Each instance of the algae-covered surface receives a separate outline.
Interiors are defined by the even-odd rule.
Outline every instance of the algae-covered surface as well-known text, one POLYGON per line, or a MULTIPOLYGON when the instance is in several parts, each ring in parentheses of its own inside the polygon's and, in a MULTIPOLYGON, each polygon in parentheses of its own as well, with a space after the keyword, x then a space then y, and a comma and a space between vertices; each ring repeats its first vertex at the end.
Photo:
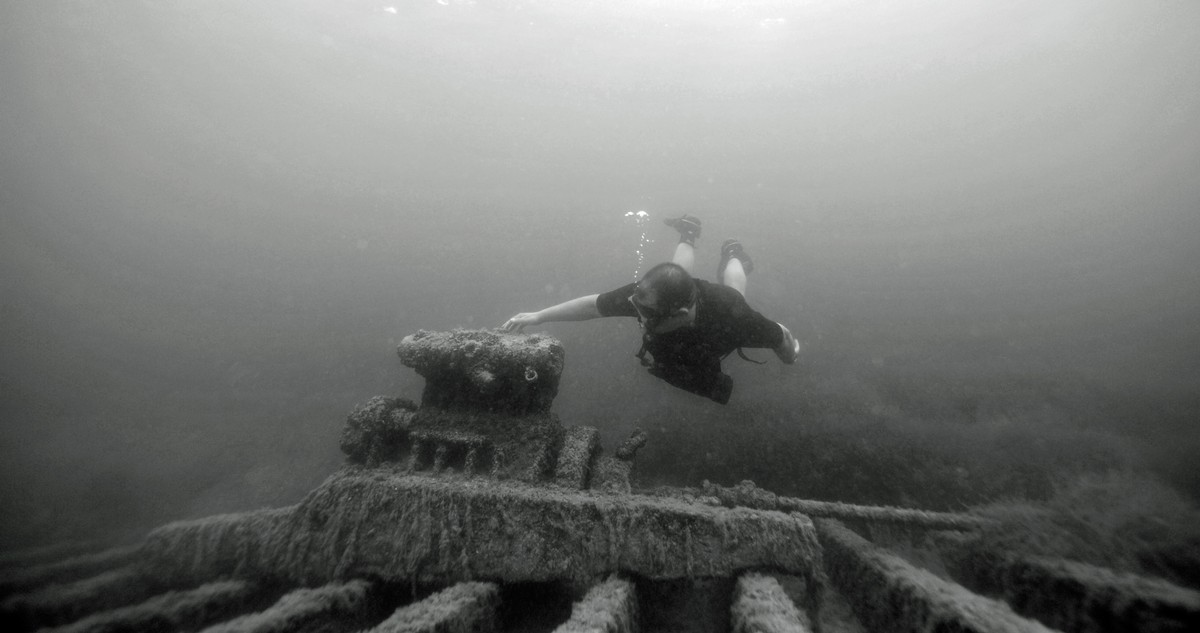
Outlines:
POLYGON ((371 629, 370 633, 481 633, 494 630, 500 599, 499 587, 495 583, 475 582, 466 582, 456 584, 417 603, 399 608, 383 622, 371 629))
POLYGON ((662 487, 640 493, 633 487, 636 455, 650 437, 637 429, 609 456, 595 427, 565 427, 549 409, 562 368, 563 349, 553 338, 458 330, 414 333, 399 345, 400 358, 428 379, 420 404, 399 397, 374 397, 349 414, 340 441, 348 462, 295 505, 171 523, 154 530, 139 545, 86 554, 71 546, 12 556, 0 583, 0 619, 21 630, 65 623, 80 633, 162 626, 227 632, 295 630, 460 631, 501 630, 506 621, 532 623, 514 610, 533 609, 565 631, 799 632, 818 627, 974 631, 1045 631, 1030 615, 1075 632, 1106 619, 1153 631, 1188 631, 1197 609, 1194 593, 1164 583, 1152 586, 1080 564, 1051 559, 987 560, 966 546, 997 525, 973 515, 781 497, 746 480, 731 488, 706 482, 698 489, 662 487), (830 518, 884 530, 936 531, 936 542, 959 547, 962 576, 1007 602, 980 595, 918 567, 830 518))
POLYGON ((372 583, 362 580, 354 580, 344 583, 332 583, 321 587, 297 589, 283 596, 269 608, 260 612, 250 613, 204 629, 204 633, 282 633, 294 631, 308 631, 349 632, 361 629, 372 621, 372 593, 378 590, 372 583))
POLYGON ((241 580, 223 580, 188 590, 168 591, 138 604, 101 611, 70 624, 55 629, 56 633, 112 633, 118 631, 163 631, 194 630, 232 618, 248 611, 269 606, 265 599, 270 593, 256 584, 241 580))
POLYGON ((940 630, 986 633, 1049 633, 1049 629, 1037 622, 1018 616, 1007 604, 972 593, 962 587, 909 564, 897 556, 877 547, 835 520, 817 519, 827 570, 833 583, 852 605, 858 618, 870 628, 917 631, 940 630))
POLYGON ((630 581, 615 576, 592 587, 582 599, 574 605, 570 618, 567 622, 556 629, 556 633, 587 633, 601 631, 608 633, 636 633, 639 629, 638 625, 639 613, 636 588, 630 581))
POLYGON ((456 330, 449 332, 431 332, 423 330, 404 338, 397 348, 401 361, 426 379, 426 384, 422 397, 422 405, 448 409, 467 408, 495 412, 507 412, 520 414, 547 411, 557 393, 566 351, 554 337, 540 334, 506 334, 488 330, 456 330))
POLYGON ((150 538, 157 565, 176 566, 179 574, 202 577, 226 568, 270 573, 306 582, 348 575, 444 582, 473 578, 500 578, 510 582, 592 578, 619 569, 650 578, 725 576, 747 567, 769 567, 808 577, 820 562, 813 524, 805 516, 775 512, 702 506, 659 497, 586 493, 477 478, 455 480, 374 470, 348 468, 336 474, 291 510, 233 516, 175 524, 156 531, 150 538))
POLYGON ((1200 630, 1200 592, 1163 581, 1058 558, 1025 556, 981 546, 978 539, 960 536, 941 540, 944 557, 955 578, 974 590, 1003 598, 1018 611, 1055 627, 1083 631, 1126 630, 1150 633, 1181 633, 1200 630))
POLYGON ((731 613, 733 633, 808 633, 812 629, 775 578, 761 574, 749 573, 739 578, 735 591, 731 613))

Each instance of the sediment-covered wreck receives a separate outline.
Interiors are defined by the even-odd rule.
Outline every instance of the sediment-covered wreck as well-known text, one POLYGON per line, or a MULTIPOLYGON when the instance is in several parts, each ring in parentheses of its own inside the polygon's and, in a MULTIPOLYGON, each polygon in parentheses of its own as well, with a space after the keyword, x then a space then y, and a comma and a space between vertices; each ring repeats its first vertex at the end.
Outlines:
POLYGON ((350 413, 341 441, 349 463, 294 506, 168 524, 149 533, 139 544, 109 549, 67 545, 0 556, 0 628, 6 631, 362 631, 771 631, 846 630, 933 631, 1200 631, 1200 595, 1187 589, 1058 560, 1028 560, 982 549, 974 535, 981 521, 973 516, 788 499, 746 483, 733 487, 638 491, 630 484, 636 455, 646 436, 636 433, 606 456, 596 428, 564 426, 550 409, 563 367, 565 350, 553 337, 480 331, 417 332, 399 345, 401 361, 427 379, 420 405, 404 398, 376 397, 350 413), (870 538, 881 525, 925 535, 942 550, 954 581, 916 567, 870 538))

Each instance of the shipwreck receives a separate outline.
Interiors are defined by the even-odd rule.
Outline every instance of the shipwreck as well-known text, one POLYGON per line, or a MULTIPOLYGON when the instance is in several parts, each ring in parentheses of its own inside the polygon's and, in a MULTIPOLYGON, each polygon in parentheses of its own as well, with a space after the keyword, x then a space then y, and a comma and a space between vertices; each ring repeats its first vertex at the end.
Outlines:
POLYGON ((69 544, 0 555, 0 626, 5 631, 347 631, 402 632, 500 631, 1045 631, 1200 631, 1200 594, 1185 588, 1068 561, 1024 558, 979 547, 981 519, 969 515, 783 498, 744 481, 740 486, 639 490, 634 476, 637 453, 647 438, 636 432, 605 455, 597 428, 564 425, 551 409, 565 361, 564 347, 551 336, 462 330, 414 333, 399 344, 399 358, 427 381, 419 400, 379 396, 353 409, 340 440, 348 462, 296 505, 171 523, 150 531, 140 542, 108 549, 69 544), (898 555, 872 535, 883 529, 904 530, 937 546, 949 573, 932 574, 898 555))

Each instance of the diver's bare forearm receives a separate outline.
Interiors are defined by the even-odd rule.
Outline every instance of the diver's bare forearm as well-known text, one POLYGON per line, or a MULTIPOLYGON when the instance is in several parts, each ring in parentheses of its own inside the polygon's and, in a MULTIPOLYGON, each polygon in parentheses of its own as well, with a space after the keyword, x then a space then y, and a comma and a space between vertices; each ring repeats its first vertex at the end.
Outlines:
POLYGON ((574 321, 593 319, 601 316, 596 305, 597 293, 573 299, 532 313, 520 313, 507 320, 501 328, 507 331, 520 331, 527 326, 551 322, 574 321))
POLYGON ((597 293, 573 299, 544 309, 537 313, 539 323, 563 321, 573 321, 594 319, 601 316, 596 305, 597 293))

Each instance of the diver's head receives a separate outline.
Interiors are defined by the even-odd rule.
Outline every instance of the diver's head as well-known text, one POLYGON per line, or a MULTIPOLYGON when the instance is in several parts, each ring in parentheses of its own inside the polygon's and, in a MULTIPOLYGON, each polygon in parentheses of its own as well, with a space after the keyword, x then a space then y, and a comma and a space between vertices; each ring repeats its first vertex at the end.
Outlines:
POLYGON ((698 292, 696 284, 690 274, 679 265, 670 262, 660 264, 650 269, 638 283, 634 293, 630 299, 638 313, 644 327, 649 331, 657 333, 664 333, 692 323, 694 319, 698 292))

